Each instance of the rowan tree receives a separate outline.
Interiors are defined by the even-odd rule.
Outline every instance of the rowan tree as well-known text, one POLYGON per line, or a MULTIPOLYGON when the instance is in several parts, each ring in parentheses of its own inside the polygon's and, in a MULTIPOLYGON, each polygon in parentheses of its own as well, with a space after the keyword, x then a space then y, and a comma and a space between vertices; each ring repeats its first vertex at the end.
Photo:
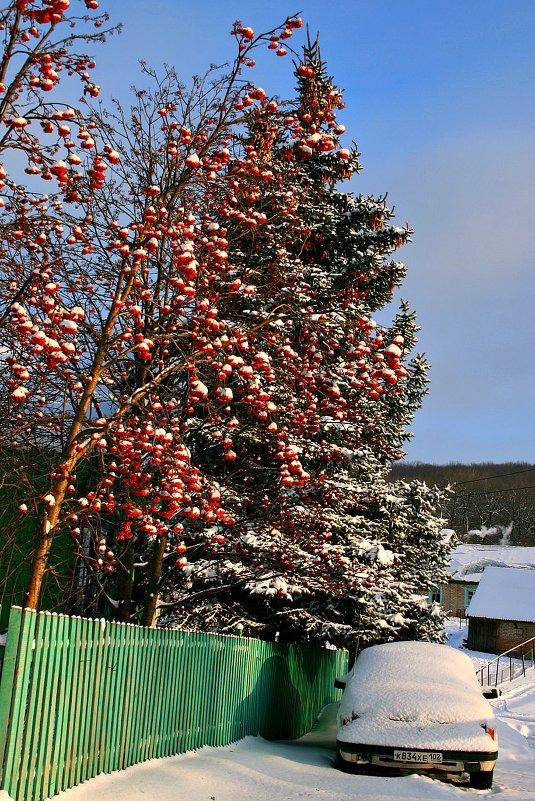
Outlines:
MULTIPOLYGON (((34 513, 40 519, 24 606, 36 606, 52 543, 59 531, 69 531, 80 555, 109 602, 116 606, 118 601, 105 591, 102 576, 116 569, 118 560, 105 535, 106 520, 118 525, 115 541, 148 544, 151 558, 144 620, 153 621, 151 584, 157 581, 165 545, 182 531, 181 519, 230 522, 215 484, 192 463, 182 435, 191 399, 199 389, 194 364, 208 357, 206 334, 218 325, 211 311, 210 282, 228 269, 223 234, 200 205, 227 182, 228 146, 238 142, 243 108, 268 101, 242 74, 254 65, 253 52, 261 43, 269 47, 301 25, 299 20, 289 17, 281 28, 259 36, 239 22, 232 27, 238 53, 228 72, 213 70, 186 89, 171 70, 150 92, 140 91, 130 117, 120 109, 99 112, 44 102, 43 93, 53 88, 62 70, 80 73, 86 93, 96 97, 98 90, 85 72, 94 62, 68 53, 84 34, 51 41, 61 27, 90 21, 67 16, 68 0, 11 4, 5 14, 6 35, 3 74, 13 70, 6 93, 4 150, 11 158, 20 150, 28 159, 27 173, 37 181, 50 180, 57 191, 44 197, 3 175, 5 244, 2 252, 3 352, 9 373, 3 377, 2 397, 7 407, 2 433, 8 448, 22 451, 31 462, 35 450, 45 456, 48 466, 45 491, 26 478, 28 497, 19 507, 20 514, 34 513), (34 37, 39 40, 20 67, 20 49, 34 37), (38 123, 44 134, 33 134, 38 123), (42 135, 52 135, 51 146, 42 135)), ((130 554, 125 554, 121 612, 129 620, 130 554)), ((99 33, 85 38, 101 38, 102 18, 93 19, 99 33)), ((91 11, 99 5, 93 0, 85 4, 91 11)))
MULTIPOLYGON (((29 528, 14 519, 11 508, 13 497, 24 493, 19 514, 35 513, 40 498, 47 494, 47 463, 52 471, 61 444, 59 421, 63 404, 67 401, 66 386, 58 391, 42 379, 61 371, 76 352, 72 337, 83 310, 66 299, 62 306, 54 299, 59 287, 55 281, 58 248, 62 236, 63 202, 76 203, 76 185, 83 180, 82 163, 71 137, 80 127, 80 113, 65 101, 63 90, 67 86, 75 93, 78 79, 86 96, 97 97, 100 87, 90 78, 96 62, 81 49, 103 41, 119 27, 110 28, 106 13, 99 13, 97 0, 77 1, 72 9, 68 0, 49 0, 42 2, 20 0, 8 3, 0 13, 0 28, 3 46, 0 67, 0 224, 3 233, 0 254, 0 315, 2 374, 0 381, 1 424, 0 445, 3 485, 18 477, 15 494, 3 493, 2 521, 5 534, 29 528), (41 320, 51 336, 46 337, 41 320)), ((89 151, 89 140, 83 143, 89 151)))
MULTIPOLYGON (((422 593, 437 581, 443 557, 429 489, 385 486, 387 464, 401 456, 407 426, 425 391, 426 361, 409 355, 416 341, 414 317, 404 303, 390 326, 378 326, 372 315, 387 303, 406 270, 392 255, 409 237, 410 230, 393 225, 384 198, 354 197, 337 187, 358 170, 358 152, 341 146, 344 129, 335 119, 343 98, 325 71, 317 45, 310 42, 297 66, 297 101, 283 104, 250 81, 254 52, 262 45, 283 57, 300 19, 290 16, 281 27, 260 36, 239 21, 232 27, 238 52, 228 71, 211 70, 186 88, 171 69, 161 78, 146 68, 150 88, 138 91, 131 110, 45 105, 41 88, 8 92, 11 105, 9 151, 23 150, 35 181, 51 180, 58 191, 46 198, 7 180, 2 280, 4 356, 9 370, 1 396, 7 404, 4 441, 31 461, 36 450, 47 460, 46 489, 30 487, 19 513, 35 512, 39 522, 25 606, 36 606, 51 544, 59 532, 68 532, 97 589, 122 619, 152 624, 157 609, 176 609, 182 626, 227 630, 239 622, 251 634, 344 643, 432 630, 422 593), (27 130, 39 120, 44 134, 56 136, 50 149, 27 130)), ((65 23, 65 13, 20 2, 10 7, 22 41, 24 25, 65 23)), ((15 76, 11 84, 35 81, 29 69, 15 76)), ((88 94, 99 91, 82 72, 88 94)), ((68 62, 85 71, 87 58, 68 62)))

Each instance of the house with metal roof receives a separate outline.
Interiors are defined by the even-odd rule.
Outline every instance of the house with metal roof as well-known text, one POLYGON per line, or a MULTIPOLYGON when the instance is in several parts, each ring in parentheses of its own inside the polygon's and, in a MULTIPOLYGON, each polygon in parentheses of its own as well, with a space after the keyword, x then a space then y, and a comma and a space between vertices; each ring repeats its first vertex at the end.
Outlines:
POLYGON ((434 595, 433 600, 439 601, 442 607, 454 616, 465 617, 465 611, 473 597, 484 572, 489 567, 504 567, 535 570, 535 547, 499 545, 469 544, 461 543, 452 550, 450 557, 450 564, 448 569, 449 580, 438 589, 434 595))
POLYGON ((472 650, 494 653, 502 653, 535 637, 535 570, 516 567, 499 567, 487 566, 482 574, 476 590, 466 611, 468 619, 468 634, 467 647, 472 650))

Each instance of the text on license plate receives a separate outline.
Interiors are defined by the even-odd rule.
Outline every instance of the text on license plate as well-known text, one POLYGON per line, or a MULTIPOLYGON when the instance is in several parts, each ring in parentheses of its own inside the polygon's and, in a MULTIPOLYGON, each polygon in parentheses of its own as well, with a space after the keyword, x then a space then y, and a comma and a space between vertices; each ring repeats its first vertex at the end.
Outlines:
POLYGON ((428 752, 405 750, 394 750, 394 761, 429 764, 427 763, 442 763, 443 759, 442 753, 438 752, 428 752))

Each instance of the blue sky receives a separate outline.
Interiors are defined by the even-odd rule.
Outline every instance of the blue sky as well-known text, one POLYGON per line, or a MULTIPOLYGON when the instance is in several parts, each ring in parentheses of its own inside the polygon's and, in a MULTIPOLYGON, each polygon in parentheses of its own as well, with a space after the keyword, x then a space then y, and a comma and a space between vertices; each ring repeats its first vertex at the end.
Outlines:
MULTIPOLYGON (((401 224, 407 221, 414 230, 413 243, 399 254, 410 270, 398 297, 409 300, 421 324, 420 345, 432 365, 430 392, 413 425, 414 438, 407 448, 407 459, 434 462, 535 461, 535 372, 532 351, 535 347, 533 244, 535 233, 535 2, 528 0, 399 0, 328 2, 304 0, 298 3, 204 0, 195 4, 176 0, 101 0, 100 6, 125 25, 122 34, 97 51, 97 72, 104 98, 111 95, 127 102, 130 85, 143 85, 137 60, 143 59, 156 68, 166 63, 174 65, 185 82, 212 63, 222 63, 233 56, 230 26, 236 18, 262 32, 299 11, 314 33, 319 29, 323 55, 337 84, 345 89, 346 108, 341 118, 362 152, 363 172, 351 182, 354 193, 387 194, 401 224)), ((291 92, 290 62, 266 52, 251 75, 271 94, 291 92)))

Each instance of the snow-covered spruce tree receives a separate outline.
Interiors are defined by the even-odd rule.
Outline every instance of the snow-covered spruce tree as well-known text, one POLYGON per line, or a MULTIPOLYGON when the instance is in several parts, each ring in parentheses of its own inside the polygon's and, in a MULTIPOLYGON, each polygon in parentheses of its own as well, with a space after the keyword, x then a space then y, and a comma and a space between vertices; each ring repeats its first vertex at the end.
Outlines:
POLYGON ((325 72, 317 43, 309 43, 297 68, 297 101, 276 110, 267 103, 249 113, 243 147, 229 162, 225 191, 203 199, 217 211, 229 254, 229 271, 213 292, 216 319, 221 323, 208 345, 217 351, 217 358, 197 363, 191 399, 192 412, 183 432, 195 465, 219 484, 223 506, 233 512, 231 524, 186 522, 178 563, 162 575, 162 621, 190 628, 229 630, 240 624, 248 634, 351 645, 359 638, 368 641, 399 636, 437 636, 440 620, 427 604, 426 592, 440 580, 444 562, 435 492, 422 485, 386 484, 387 465, 402 456, 408 426, 426 391, 426 362, 408 355, 416 343, 414 316, 404 303, 390 326, 379 326, 371 316, 387 304, 406 271, 391 255, 409 238, 409 230, 391 224, 392 213, 383 198, 355 197, 337 187, 359 170, 357 150, 339 147, 344 128, 335 121, 342 95, 325 72))

